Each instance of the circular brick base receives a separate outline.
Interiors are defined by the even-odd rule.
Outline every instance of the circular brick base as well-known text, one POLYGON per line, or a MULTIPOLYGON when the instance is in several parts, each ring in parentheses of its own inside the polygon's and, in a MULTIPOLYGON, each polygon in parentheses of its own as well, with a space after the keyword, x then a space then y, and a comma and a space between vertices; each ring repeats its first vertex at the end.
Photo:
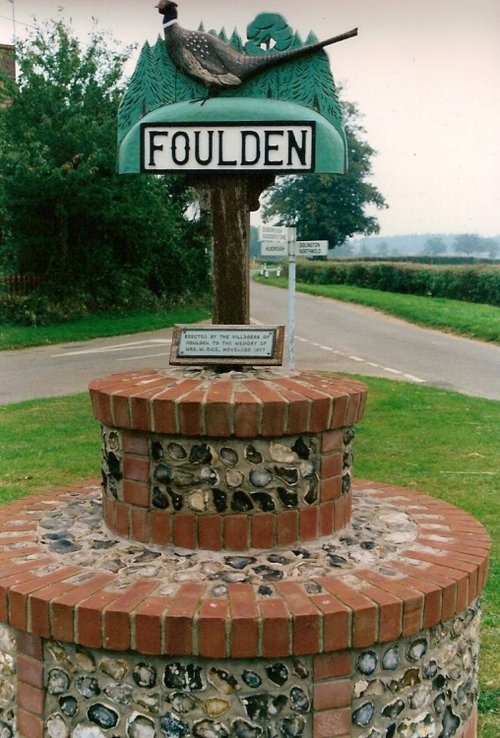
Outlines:
MULTIPOLYGON (((111 735, 125 738, 190 736, 202 738, 208 734, 223 738, 335 738, 339 737, 366 738, 381 735, 475 738, 476 729, 478 609, 472 606, 462 615, 438 628, 420 631, 417 637, 389 642, 375 649, 354 649, 325 655, 275 659, 207 659, 195 657, 142 656, 133 652, 117 653, 100 649, 78 649, 73 645, 39 639, 42 658, 38 663, 44 673, 47 691, 44 711, 46 735, 50 737, 101 738, 113 727, 111 735), (457 633, 458 622, 463 628, 457 633)), ((12 643, 12 635, 0 630, 1 642, 12 643)))
POLYGON ((358 381, 310 372, 286 372, 272 369, 219 374, 212 370, 168 370, 120 374, 91 382, 90 391, 95 415, 102 425, 103 451, 102 473, 105 494, 104 519, 109 529, 132 540, 166 546, 173 544, 184 548, 235 551, 298 544, 334 533, 348 525, 351 515, 351 481, 353 425, 363 417, 367 388, 358 381))
POLYGON ((362 418, 367 388, 358 382, 316 373, 255 370, 220 375, 208 370, 185 369, 116 375, 91 383, 94 413, 101 423, 103 444, 103 493, 97 483, 71 486, 0 507, 0 698, 0 733, 7 738, 326 738, 436 738, 476 738, 479 596, 486 579, 489 538, 480 524, 458 508, 412 491, 372 482, 351 483, 353 425, 362 418))
MULTIPOLYGON (((115 572, 85 564, 86 553, 70 550, 77 540, 64 538, 68 507, 95 493, 95 485, 74 486, 8 504, 1 508, 0 551, 3 567, 0 583, 0 619, 18 635, 16 712, 20 737, 39 738, 49 717, 57 728, 54 695, 46 692, 54 657, 67 664, 63 652, 71 646, 84 671, 90 663, 132 652, 137 662, 159 657, 162 664, 198 665, 228 673, 253 660, 263 660, 262 668, 304 661, 312 681, 293 693, 297 699, 305 692, 311 700, 309 711, 290 713, 304 729, 296 735, 315 738, 351 735, 356 738, 370 734, 362 726, 382 698, 371 692, 369 671, 382 680, 387 674, 375 671, 377 663, 384 665, 386 651, 397 648, 404 659, 421 659, 420 643, 426 642, 426 649, 443 649, 443 665, 465 653, 477 639, 469 635, 459 649, 454 645, 474 620, 475 602, 485 583, 489 540, 482 526, 467 514, 450 505, 415 492, 378 483, 358 482, 354 490, 409 517, 416 526, 416 535, 379 565, 332 569, 329 575, 275 581, 265 588, 242 582, 227 583, 219 590, 209 573, 204 581, 198 574, 172 582, 136 575, 128 583, 115 572)), ((466 706, 444 703, 441 714, 435 706, 429 719, 421 711, 400 712, 396 694, 388 697, 383 724, 413 720, 423 729, 445 719, 458 729, 452 735, 474 736, 473 722, 465 724, 466 706)), ((462 670, 449 666, 446 679, 453 679, 458 695, 465 693, 460 685, 467 682, 474 701, 473 653, 462 670)), ((436 701, 445 683, 433 681, 431 671, 408 702, 417 705, 427 684, 436 701)), ((398 678, 417 688, 416 679, 424 679, 402 662, 398 678)), ((349 555, 350 528, 336 540, 339 554, 349 555)), ((117 706, 101 697, 93 701, 119 713, 117 706)), ((154 548, 143 547, 144 560, 156 556, 154 548)))

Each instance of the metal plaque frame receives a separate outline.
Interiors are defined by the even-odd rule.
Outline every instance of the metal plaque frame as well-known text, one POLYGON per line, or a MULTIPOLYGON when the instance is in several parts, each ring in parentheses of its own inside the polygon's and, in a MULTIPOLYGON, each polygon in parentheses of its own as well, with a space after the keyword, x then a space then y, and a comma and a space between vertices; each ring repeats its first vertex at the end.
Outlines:
POLYGON ((281 366, 283 362, 284 326, 215 325, 178 325, 174 327, 170 357, 170 365, 226 365, 249 366, 281 366))

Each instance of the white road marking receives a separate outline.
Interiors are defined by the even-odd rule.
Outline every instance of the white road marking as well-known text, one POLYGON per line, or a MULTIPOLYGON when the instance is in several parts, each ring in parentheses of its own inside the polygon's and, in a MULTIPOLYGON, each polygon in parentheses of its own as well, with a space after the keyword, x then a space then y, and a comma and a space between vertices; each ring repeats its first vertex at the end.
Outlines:
MULTIPOLYGON (((369 361, 361 357, 350 355, 332 347, 320 344, 300 336, 296 336, 296 341, 298 342, 305 343, 325 351, 332 352, 336 355, 346 358, 358 363, 363 363, 373 368, 392 374, 397 375, 411 382, 419 384, 425 384, 426 380, 409 373, 406 373, 401 370, 384 366, 375 362, 369 361)), ((252 319, 251 322, 256 325, 264 325, 259 321, 252 319)))
POLYGON ((391 367, 387 367, 354 355, 350 355, 337 349, 311 341, 303 337, 297 336, 296 340, 316 347, 326 351, 331 351, 337 355, 358 363, 363 363, 374 368, 393 374, 400 376, 415 383, 423 384, 427 381, 414 375, 413 375, 391 367))
POLYGON ((159 357, 167 357, 171 355, 167 352, 162 352, 164 353, 159 353, 143 355, 130 357, 118 358, 117 361, 119 362, 132 361, 136 361, 140 359, 143 359, 159 357))
POLYGON ((422 384, 426 383, 426 380, 424 380, 411 374, 405 373, 404 372, 403 376, 411 381, 415 382, 416 383, 422 383, 422 384))
POLYGON ((143 349, 146 347, 151 346, 152 349, 155 344, 172 344, 172 339, 151 339, 126 343, 120 344, 114 344, 107 347, 101 347, 89 349, 84 349, 56 354, 51 356, 51 358, 58 358, 71 356, 95 354, 130 350, 143 349))

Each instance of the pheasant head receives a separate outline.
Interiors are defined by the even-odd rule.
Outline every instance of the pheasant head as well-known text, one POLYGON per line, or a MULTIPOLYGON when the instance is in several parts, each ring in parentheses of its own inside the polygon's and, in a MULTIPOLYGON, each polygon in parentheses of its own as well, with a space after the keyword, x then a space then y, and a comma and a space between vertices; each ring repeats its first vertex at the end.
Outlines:
POLYGON ((177 19, 178 14, 177 11, 177 4, 169 0, 160 0, 156 6, 160 14, 165 15, 164 22, 177 19))

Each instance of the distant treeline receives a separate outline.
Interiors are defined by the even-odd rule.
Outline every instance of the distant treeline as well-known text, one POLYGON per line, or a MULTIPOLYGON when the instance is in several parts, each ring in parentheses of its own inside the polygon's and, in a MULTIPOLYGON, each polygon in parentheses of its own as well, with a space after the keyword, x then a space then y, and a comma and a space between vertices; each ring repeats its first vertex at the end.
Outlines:
POLYGON ((440 267, 435 257, 424 265, 420 256, 414 264, 411 259, 383 260, 343 260, 323 262, 299 261, 297 265, 297 280, 311 284, 347 284, 384 291, 436 297, 443 297, 471 302, 500 306, 500 266, 487 261, 488 266, 478 264, 478 260, 472 260, 474 265, 470 265, 469 260, 457 259, 452 263, 446 259, 447 268, 440 267))

